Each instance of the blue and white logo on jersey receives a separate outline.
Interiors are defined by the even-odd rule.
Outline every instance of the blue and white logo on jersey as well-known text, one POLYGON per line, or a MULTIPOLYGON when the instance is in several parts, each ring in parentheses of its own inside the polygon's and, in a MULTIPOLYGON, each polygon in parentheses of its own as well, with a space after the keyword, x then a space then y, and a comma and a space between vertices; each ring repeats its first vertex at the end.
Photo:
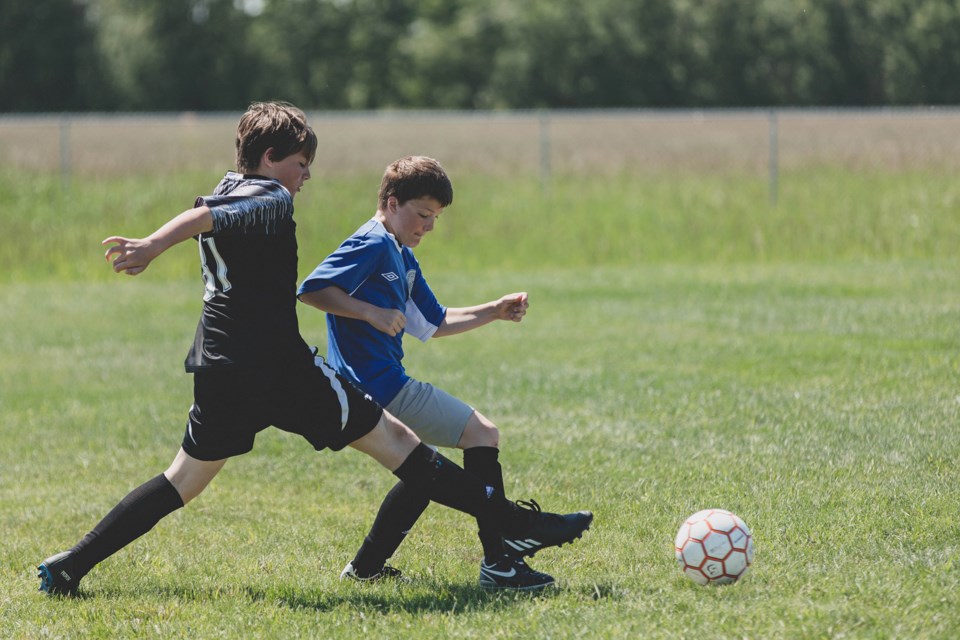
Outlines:
POLYGON ((396 273, 392 272, 386 272, 388 273, 383 273, 380 275, 388 281, 388 282, 392 282, 397 280, 400 278, 399 277, 396 273))
POLYGON ((407 270, 406 276, 408 297, 412 291, 416 276, 417 273, 415 269, 407 270))

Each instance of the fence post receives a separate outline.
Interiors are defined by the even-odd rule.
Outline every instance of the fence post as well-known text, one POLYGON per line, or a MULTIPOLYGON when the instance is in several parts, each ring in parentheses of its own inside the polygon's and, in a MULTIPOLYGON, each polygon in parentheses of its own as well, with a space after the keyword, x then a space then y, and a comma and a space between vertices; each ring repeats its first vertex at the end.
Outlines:
POLYGON ((550 122, 548 112, 542 109, 538 114, 539 128, 539 155, 541 190, 544 197, 549 198, 551 189, 551 153, 550 122))
POLYGON ((71 154, 70 143, 70 118, 68 113, 62 113, 59 122, 59 142, 60 162, 61 188, 65 190, 69 189, 71 168, 70 165, 71 154))
POLYGON ((772 206, 776 206, 778 202, 778 183, 779 179, 778 152, 778 121, 776 109, 771 109, 768 114, 769 132, 769 156, 768 161, 769 201, 772 206))

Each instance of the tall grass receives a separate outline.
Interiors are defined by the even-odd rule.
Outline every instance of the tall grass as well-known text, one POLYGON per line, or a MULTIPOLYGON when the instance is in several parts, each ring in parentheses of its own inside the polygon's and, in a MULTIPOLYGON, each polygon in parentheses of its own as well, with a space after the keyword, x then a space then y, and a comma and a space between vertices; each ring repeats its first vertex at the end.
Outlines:
MULTIPOLYGON (((935 258, 956 256, 954 238, 960 237, 960 189, 953 174, 864 172, 822 169, 801 171, 781 177, 778 205, 769 205, 766 181, 743 175, 690 175, 639 177, 556 176, 547 191, 535 180, 522 177, 508 179, 477 175, 454 176, 455 200, 419 252, 436 270, 505 268, 542 269, 571 266, 717 262, 721 263, 935 258)), ((99 260, 101 239, 112 234, 144 236, 178 212, 191 206, 194 196, 210 192, 220 175, 192 174, 74 182, 65 189, 56 177, 1 174, 0 179, 0 222, 5 231, 0 246, 0 272, 6 281, 46 279, 101 280, 110 276, 99 260)), ((375 211, 378 174, 333 178, 315 177, 297 198, 301 261, 316 262, 375 211)), ((164 278, 192 277, 196 270, 195 251, 182 248, 165 257, 164 278)))

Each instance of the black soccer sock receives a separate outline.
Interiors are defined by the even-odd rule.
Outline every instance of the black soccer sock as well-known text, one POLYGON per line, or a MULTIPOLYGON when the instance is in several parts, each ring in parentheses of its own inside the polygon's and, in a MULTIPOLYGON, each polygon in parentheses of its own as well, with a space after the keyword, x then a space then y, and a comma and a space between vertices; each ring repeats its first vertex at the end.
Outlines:
POLYGON ((384 498, 372 527, 352 563, 356 573, 362 577, 368 577, 377 573, 382 569, 387 559, 391 557, 430 502, 427 496, 401 481, 396 484, 384 498))
POLYGON ((72 549, 75 569, 81 577, 85 575, 97 564, 150 530, 161 519, 184 504, 177 490, 164 475, 160 474, 133 490, 126 496, 72 549))
POLYGON ((436 502, 480 518, 488 518, 497 523, 510 515, 510 505, 494 487, 487 485, 426 445, 420 443, 393 473, 414 490, 436 502))
MULTIPOLYGON (((505 495, 502 473, 502 468, 498 460, 499 450, 495 447, 479 446, 465 449, 463 453, 463 467, 466 472, 475 476, 486 485, 491 486, 501 495, 505 495)), ((479 536, 484 552, 485 558, 489 563, 501 558, 504 554, 501 531, 490 518, 478 518, 479 536)))

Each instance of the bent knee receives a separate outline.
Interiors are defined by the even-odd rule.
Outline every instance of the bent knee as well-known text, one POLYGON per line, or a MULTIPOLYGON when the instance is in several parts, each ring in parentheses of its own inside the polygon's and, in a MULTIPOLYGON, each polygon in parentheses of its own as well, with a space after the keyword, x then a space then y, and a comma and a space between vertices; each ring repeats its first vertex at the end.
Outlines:
POLYGON ((458 446, 463 449, 480 446, 489 447, 499 447, 500 437, 499 429, 491 422, 480 414, 475 411, 469 419, 459 442, 458 446))

